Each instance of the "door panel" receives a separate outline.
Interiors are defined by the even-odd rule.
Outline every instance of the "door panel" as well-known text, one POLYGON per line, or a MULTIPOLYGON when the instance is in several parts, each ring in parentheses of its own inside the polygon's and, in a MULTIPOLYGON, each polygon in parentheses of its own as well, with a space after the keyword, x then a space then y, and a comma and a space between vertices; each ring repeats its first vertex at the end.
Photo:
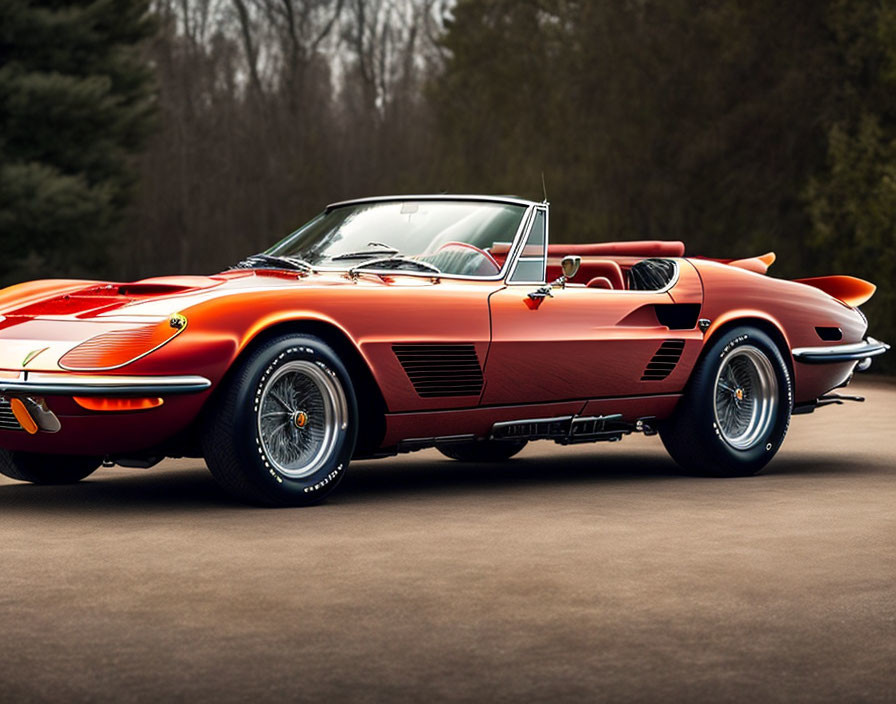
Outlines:
POLYGON ((675 303, 668 293, 628 291, 574 287, 553 290, 553 298, 546 298, 536 307, 529 307, 527 295, 535 286, 509 286, 492 294, 489 299, 492 321, 492 340, 485 370, 486 385, 482 400, 483 405, 669 393, 681 390, 687 378, 687 371, 702 337, 698 330, 672 330, 658 322, 654 306, 675 303), (651 379, 642 381, 649 364, 665 369, 671 358, 672 370, 666 376, 653 374, 651 379), (682 344, 674 342, 659 350, 663 342, 683 340, 682 344), (678 352, 683 356, 675 365, 678 352))

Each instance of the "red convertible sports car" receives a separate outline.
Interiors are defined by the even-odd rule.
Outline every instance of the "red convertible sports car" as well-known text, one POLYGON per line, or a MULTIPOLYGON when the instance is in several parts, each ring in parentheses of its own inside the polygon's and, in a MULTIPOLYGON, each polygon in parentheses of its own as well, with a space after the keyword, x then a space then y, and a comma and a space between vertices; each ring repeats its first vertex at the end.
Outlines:
POLYGON ((650 241, 568 245, 549 243, 549 205, 516 198, 442 195, 375 198, 336 203, 275 246, 217 275, 155 278, 129 283, 56 279, 25 283, 0 291, 0 473, 37 484, 79 481, 104 463, 148 467, 169 456, 204 457, 215 479, 240 498, 263 505, 302 505, 319 501, 336 487, 353 458, 380 457, 431 446, 460 461, 505 460, 531 440, 546 439, 565 444, 618 439, 631 432, 658 433, 674 459, 690 472, 726 476, 755 474, 773 457, 784 439, 791 416, 850 398, 832 393, 889 346, 866 336, 867 320, 857 307, 873 295, 874 285, 845 275, 788 281, 765 276, 774 254, 732 261, 685 256, 682 242, 650 241))

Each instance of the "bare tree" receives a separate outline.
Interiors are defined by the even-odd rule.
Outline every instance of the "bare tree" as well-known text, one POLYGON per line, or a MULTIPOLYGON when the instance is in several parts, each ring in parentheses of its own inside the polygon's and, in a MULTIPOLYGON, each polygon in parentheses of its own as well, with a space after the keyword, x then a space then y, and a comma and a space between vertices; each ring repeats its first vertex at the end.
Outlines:
POLYGON ((142 177, 119 260, 127 276, 176 271, 213 271, 266 246, 334 198, 422 187, 422 155, 429 149, 427 109, 420 95, 427 68, 437 55, 431 38, 439 34, 440 2, 430 0, 154 0, 164 29, 149 51, 159 73, 162 128, 141 161, 142 177))
POLYGON ((417 86, 422 76, 428 54, 433 53, 436 46, 434 27, 438 25, 446 4, 435 0, 349 0, 349 10, 343 33, 350 52, 349 60, 354 62, 360 82, 363 102, 368 109, 384 114, 401 87, 417 86))

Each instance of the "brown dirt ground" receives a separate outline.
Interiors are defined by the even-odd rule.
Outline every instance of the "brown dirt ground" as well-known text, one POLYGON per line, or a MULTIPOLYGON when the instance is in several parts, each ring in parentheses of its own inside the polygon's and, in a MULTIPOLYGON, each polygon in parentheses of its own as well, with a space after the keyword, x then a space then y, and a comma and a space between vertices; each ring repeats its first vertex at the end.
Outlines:
POLYGON ((868 395, 868 401, 795 418, 786 445, 764 474, 751 479, 717 480, 680 476, 656 438, 631 437, 620 443, 563 448, 549 443, 531 444, 516 460, 493 466, 462 466, 432 451, 357 465, 328 504, 310 509, 270 510, 242 507, 221 494, 200 461, 171 461, 151 470, 103 469, 77 487, 33 487, 0 478, 0 700, 383 701, 896 701, 896 385, 864 382, 851 387, 868 395))

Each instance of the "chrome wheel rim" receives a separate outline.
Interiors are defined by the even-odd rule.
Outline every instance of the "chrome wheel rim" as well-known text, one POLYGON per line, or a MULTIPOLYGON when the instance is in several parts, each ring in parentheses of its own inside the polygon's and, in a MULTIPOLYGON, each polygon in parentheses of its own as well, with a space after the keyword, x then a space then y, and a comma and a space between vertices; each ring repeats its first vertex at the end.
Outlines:
POLYGON ((264 383, 257 408, 257 425, 259 442, 266 462, 284 476, 291 478, 302 478, 312 475, 324 465, 336 446, 339 434, 348 424, 345 398, 340 384, 331 372, 310 361, 292 361, 281 365, 264 383))
POLYGON ((778 382, 771 363, 767 356, 756 347, 746 345, 737 348, 724 359, 716 375, 714 393, 714 409, 716 425, 723 439, 732 447, 739 450, 750 449, 764 440, 773 422, 778 402, 778 382))

